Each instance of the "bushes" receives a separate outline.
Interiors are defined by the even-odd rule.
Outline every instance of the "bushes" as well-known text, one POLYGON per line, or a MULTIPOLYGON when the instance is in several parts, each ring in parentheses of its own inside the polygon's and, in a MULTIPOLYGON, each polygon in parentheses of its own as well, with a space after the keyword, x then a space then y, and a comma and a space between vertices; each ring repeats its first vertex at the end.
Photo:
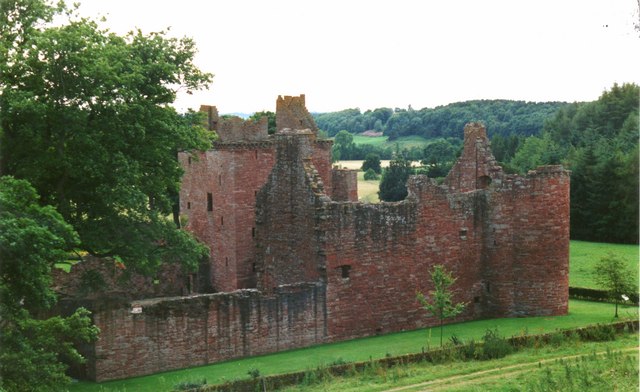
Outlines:
MULTIPOLYGON (((483 338, 483 343, 480 347, 474 348, 474 359, 486 360, 502 358, 514 352, 514 348, 508 340, 500 335, 497 329, 487 329, 483 338)), ((475 342, 471 342, 470 347, 475 346, 475 342)))
POLYGON ((177 384, 173 387, 174 392, 175 391, 197 391, 204 390, 205 387, 207 383, 206 379, 201 379, 203 380, 184 381, 177 384))
POLYGON ((373 169, 369 168, 364 174, 364 180, 368 181, 371 180, 376 180, 380 177, 379 176, 373 169))
POLYGON ((581 339, 587 341, 611 341, 615 340, 615 336, 616 330, 613 325, 602 325, 598 324, 598 325, 594 327, 581 329, 579 332, 581 339))

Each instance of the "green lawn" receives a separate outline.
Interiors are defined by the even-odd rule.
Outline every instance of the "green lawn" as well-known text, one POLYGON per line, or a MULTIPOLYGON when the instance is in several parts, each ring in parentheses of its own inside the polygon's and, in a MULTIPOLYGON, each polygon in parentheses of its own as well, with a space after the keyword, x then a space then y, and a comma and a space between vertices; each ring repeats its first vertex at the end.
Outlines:
MULTIPOLYGON (((424 348, 437 346, 439 339, 439 329, 433 328, 385 335, 317 346, 267 355, 236 360, 205 366, 118 381, 101 383, 81 382, 73 384, 70 390, 74 392, 101 391, 150 391, 154 392, 170 390, 176 384, 183 381, 206 379, 209 384, 220 383, 230 380, 249 377, 246 373, 251 369, 258 369, 262 375, 283 373, 308 369, 338 361, 360 361, 374 358, 418 352, 424 348)), ((449 325, 444 328, 445 340, 454 334, 465 340, 472 338, 479 340, 487 329, 498 328, 501 334, 505 336, 518 335, 524 333, 535 334, 586 325, 613 321, 613 305, 610 304, 571 300, 569 314, 564 316, 482 320, 449 325)), ((622 318, 638 318, 637 307, 621 307, 620 314, 622 318)))
POLYGON ((639 253, 639 249, 638 245, 613 244, 578 241, 571 241, 570 246, 570 271, 569 278, 571 287, 579 287, 601 289, 593 280, 593 269, 598 260, 609 253, 612 253, 620 257, 627 262, 632 271, 637 275, 638 269, 639 253))

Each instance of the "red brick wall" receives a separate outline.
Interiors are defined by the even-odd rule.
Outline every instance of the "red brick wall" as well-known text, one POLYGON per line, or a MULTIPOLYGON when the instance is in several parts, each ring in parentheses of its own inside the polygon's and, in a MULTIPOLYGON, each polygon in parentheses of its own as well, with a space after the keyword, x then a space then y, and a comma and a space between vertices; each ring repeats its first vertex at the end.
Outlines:
POLYGON ((111 380, 206 364, 244 356, 255 355, 323 343, 326 334, 325 317, 324 289, 322 285, 302 284, 279 288, 272 296, 264 296, 253 290, 245 290, 229 293, 149 300, 133 302, 130 307, 110 307, 94 310, 94 323, 102 330, 89 367, 88 376, 96 381, 111 380), (133 307, 141 307, 141 314, 132 314, 133 307))

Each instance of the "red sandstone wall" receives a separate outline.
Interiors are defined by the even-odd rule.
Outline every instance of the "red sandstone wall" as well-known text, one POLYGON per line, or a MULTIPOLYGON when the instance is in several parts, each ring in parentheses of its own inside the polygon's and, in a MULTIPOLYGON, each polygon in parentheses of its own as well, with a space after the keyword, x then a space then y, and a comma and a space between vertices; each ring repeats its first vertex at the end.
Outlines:
POLYGON ((426 190, 426 176, 414 180, 422 183, 424 193, 416 195, 417 199, 396 203, 388 203, 380 205, 333 203, 327 206, 324 228, 326 239, 328 332, 330 339, 343 339, 417 328, 422 326, 438 324, 436 319, 428 318, 415 299, 417 290, 427 294, 432 288, 428 272, 434 264, 442 264, 458 278, 454 288, 454 300, 468 303, 467 308, 461 316, 448 322, 481 317, 482 313, 474 298, 481 295, 479 248, 480 244, 480 234, 474 231, 473 222, 474 215, 472 197, 452 203, 443 191, 430 196, 426 190), (349 266, 349 278, 343 278, 343 266, 349 266), (467 235, 461 239, 460 228, 468 228, 467 235))
POLYGON ((276 102, 276 127, 277 131, 287 128, 294 130, 299 130, 308 129, 317 135, 318 129, 313 118, 306 108, 305 95, 303 94, 299 96, 279 96, 276 102))
POLYGON ((258 287, 265 291, 270 291, 279 285, 320 280, 323 265, 315 229, 316 213, 314 206, 316 199, 324 190, 320 175, 313 167, 312 158, 314 152, 313 143, 313 134, 300 134, 293 132, 288 134, 277 133, 277 161, 270 175, 267 183, 258 194, 256 220, 256 241, 258 245, 258 264, 259 278, 258 287))
POLYGON ((217 144, 215 149, 199 155, 199 160, 191 159, 191 165, 186 154, 180 154, 180 160, 185 171, 180 196, 180 211, 188 217, 187 228, 211 248, 211 268, 210 281, 215 291, 231 291, 241 288, 255 287, 256 282, 254 270, 255 254, 255 199, 258 191, 264 184, 275 160, 273 144, 269 142, 257 142, 255 143, 237 143, 217 144), (207 193, 212 193, 213 211, 207 211, 207 193))
POLYGON ((335 169, 332 172, 333 188, 333 192, 331 196, 332 200, 337 201, 347 201, 358 202, 357 170, 335 169))
POLYGON ((139 301, 133 303, 131 308, 102 309, 94 312, 94 322, 101 330, 100 339, 95 345, 95 360, 90 367, 90 377, 96 381, 111 380, 206 364, 244 356, 255 355, 316 344, 324 342, 326 337, 324 290, 323 285, 297 285, 280 288, 273 296, 264 296, 253 290, 230 293, 139 301), (132 307, 141 307, 141 314, 135 314, 131 312, 132 307))
POLYGON ((516 187, 514 201, 518 206, 514 218, 516 233, 514 237, 515 256, 514 267, 514 281, 518 288, 514 295, 515 315, 557 315, 566 314, 568 310, 568 267, 567 263, 569 256, 569 174, 559 166, 546 166, 529 173, 525 187, 516 187))
POLYGON ((333 190, 334 186, 331 157, 331 150, 333 142, 329 140, 316 140, 313 144, 313 151, 312 160, 315 167, 322 179, 325 193, 330 197, 333 197, 334 192, 333 190))

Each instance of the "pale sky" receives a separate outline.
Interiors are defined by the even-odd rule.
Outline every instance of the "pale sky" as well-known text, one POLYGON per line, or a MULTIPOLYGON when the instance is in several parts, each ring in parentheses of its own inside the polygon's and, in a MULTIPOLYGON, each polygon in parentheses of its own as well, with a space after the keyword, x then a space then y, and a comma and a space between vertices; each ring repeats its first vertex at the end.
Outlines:
POLYGON ((353 108, 364 110, 380 107, 421 108, 474 99, 507 99, 531 101, 593 101, 615 83, 633 82, 640 84, 640 32, 633 28, 638 21, 638 0, 430 0, 321 0, 182 0, 178 1, 124 0, 81 0, 81 14, 94 17, 105 16, 110 30, 123 34, 136 27, 147 33, 171 27, 170 36, 194 38, 199 51, 195 62, 199 68, 215 75, 210 90, 181 96, 175 106, 181 111, 204 104, 216 105, 222 113, 274 110, 277 96, 305 94, 308 109, 313 112, 325 112, 353 108))

